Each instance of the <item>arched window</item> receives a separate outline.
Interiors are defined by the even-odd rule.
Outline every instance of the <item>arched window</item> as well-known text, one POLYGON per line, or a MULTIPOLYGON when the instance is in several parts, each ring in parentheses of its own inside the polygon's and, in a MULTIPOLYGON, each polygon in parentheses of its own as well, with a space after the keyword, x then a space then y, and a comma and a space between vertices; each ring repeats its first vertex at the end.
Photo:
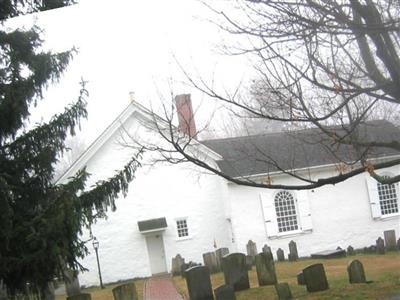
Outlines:
MULTIPOLYGON (((396 186, 395 184, 382 184, 378 182, 377 184, 380 206, 382 216, 383 215, 393 214, 399 212, 399 208, 397 191, 396 186)), ((387 177, 389 176, 385 176, 383 177, 387 177)))
POLYGON ((297 213, 295 200, 291 192, 285 191, 279 191, 275 196, 274 200, 279 232, 285 232, 297 230, 299 229, 297 213))

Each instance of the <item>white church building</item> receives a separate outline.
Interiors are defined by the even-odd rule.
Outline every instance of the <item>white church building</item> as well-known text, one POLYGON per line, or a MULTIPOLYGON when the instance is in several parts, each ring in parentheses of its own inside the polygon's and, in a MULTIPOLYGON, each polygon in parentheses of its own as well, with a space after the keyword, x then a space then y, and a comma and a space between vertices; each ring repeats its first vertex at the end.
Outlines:
MULTIPOLYGON (((287 253, 289 241, 294 240, 297 244, 299 256, 307 256, 314 252, 352 245, 355 249, 371 245, 386 230, 395 230, 398 238, 400 234, 400 206, 398 184, 380 185, 365 172, 333 186, 329 185, 313 190, 273 190, 237 185, 215 175, 208 174, 203 170, 191 164, 146 164, 154 154, 145 152, 142 162, 143 166, 137 170, 135 179, 131 182, 127 196, 116 200, 117 211, 108 213, 108 218, 100 220, 91 228, 100 245, 98 250, 103 282, 114 282, 121 280, 148 276, 171 271, 171 258, 179 253, 187 261, 202 262, 202 254, 223 247, 228 247, 231 252, 246 252, 246 244, 250 239, 257 244, 259 251, 264 244, 271 246, 273 253, 280 247, 287 253)), ((267 178, 277 184, 295 184, 298 180, 279 171, 261 155, 267 154, 282 163, 284 167, 315 179, 337 174, 338 163, 320 144, 303 142, 313 138, 313 130, 304 130, 289 134, 284 132, 224 139, 195 142, 196 153, 209 163, 233 177, 246 177, 261 181, 267 178)), ((159 138, 152 124, 154 117, 151 112, 136 102, 132 102, 104 132, 93 143, 58 181, 65 182, 85 165, 91 175, 89 185, 111 176, 129 160, 137 149, 126 146, 127 138, 148 137, 154 141, 159 138)), ((370 139, 400 138, 400 131, 387 121, 374 121, 364 125, 363 129, 370 139)), ((93 251, 81 262, 90 271, 79 274, 80 283, 87 286, 99 284, 95 252, 93 251)), ((382 161, 400 154, 386 149, 375 149, 375 161, 382 161)), ((380 174, 400 174, 400 167, 396 166, 379 171, 380 174)), ((345 148, 341 154, 352 156, 345 148)), ((189 96, 184 96, 185 101, 190 101, 189 96)))

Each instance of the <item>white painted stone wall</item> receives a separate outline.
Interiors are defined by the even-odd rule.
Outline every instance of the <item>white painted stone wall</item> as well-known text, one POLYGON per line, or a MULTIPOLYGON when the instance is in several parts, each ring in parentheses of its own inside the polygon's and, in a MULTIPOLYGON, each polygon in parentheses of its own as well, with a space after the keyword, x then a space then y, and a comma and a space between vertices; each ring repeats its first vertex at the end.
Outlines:
MULTIPOLYGON (((245 253, 247 241, 251 239, 257 243, 258 252, 266 242, 274 252, 280 247, 287 253, 289 240, 297 241, 299 256, 305 256, 317 251, 351 245, 356 248, 374 244, 377 237, 382 236, 384 230, 396 229, 396 237, 400 237, 400 216, 379 221, 372 218, 365 178, 365 173, 333 186, 327 186, 308 192, 313 226, 312 232, 268 239, 259 194, 272 197, 276 191, 239 186, 228 183, 214 175, 199 174, 199 169, 189 165, 169 165, 145 166, 137 171, 136 178, 131 184, 128 196, 117 200, 117 211, 108 213, 108 219, 99 221, 91 229, 100 242, 99 254, 103 278, 103 282, 111 282, 138 277, 146 277, 151 275, 145 236, 139 232, 137 222, 143 220, 165 217, 168 225, 163 235, 167 267, 170 271, 172 257, 179 253, 188 261, 202 262, 202 253, 213 251, 214 238, 218 247, 229 247, 231 252, 237 251, 245 253), (175 220, 178 218, 187 218, 190 238, 178 240, 175 220)), ((97 181, 111 176, 124 165, 132 155, 133 150, 121 145, 121 132, 117 132, 99 149, 87 164, 87 170, 92 174, 89 185, 97 181)), ((91 242, 87 243, 90 253, 81 263, 90 271, 80 274, 80 283, 87 286, 99 284, 96 260, 91 242)), ((152 135, 136 121, 135 117, 130 117, 123 127, 138 136, 152 135)), ((274 183, 294 183, 294 179, 283 176, 274 177, 274 183)), ((313 177, 323 177, 329 175, 329 170, 313 170, 313 177)), ((393 172, 399 174, 400 168, 393 168, 393 172)), ((83 239, 89 238, 86 231, 83 239)))
MULTIPOLYGON (((145 235, 139 232, 137 222, 143 220, 165 217, 167 221, 168 227, 163 233, 164 245, 168 272, 171 268, 171 259, 178 253, 188 261, 202 262, 202 253, 213 251, 214 239, 219 247, 230 247, 229 223, 226 219, 223 198, 223 194, 227 195, 227 186, 223 180, 215 176, 202 174, 193 169, 192 165, 169 165, 144 166, 137 171, 136 177, 130 185, 129 192, 126 198, 120 197, 116 203, 118 209, 114 212, 109 212, 107 220, 100 220, 92 227, 92 231, 100 243, 99 254, 102 275, 104 283, 139 277, 146 277, 151 275, 145 235), (178 239, 175 218, 187 218, 190 238, 178 239)), ((91 173, 90 184, 110 176, 120 169, 131 156, 133 150, 122 146, 120 132, 118 132, 93 156, 87 165, 87 170, 91 173)), ((91 252, 81 263, 90 270, 79 275, 80 284, 87 286, 99 284, 96 259, 92 245, 90 240, 87 245, 91 252)), ((123 127, 133 130, 138 134, 146 134, 132 117, 123 127)), ((89 238, 87 231, 84 238, 89 238)))
MULTIPOLYGON (((293 239, 297 244, 298 251, 300 256, 307 256, 314 252, 330 249, 335 249, 339 246, 344 249, 351 245, 355 248, 361 248, 365 246, 373 245, 379 236, 383 237, 383 231, 394 229, 398 238, 400 234, 400 216, 378 220, 372 218, 366 182, 366 174, 362 174, 334 186, 326 186, 307 192, 309 199, 313 227, 312 232, 282 236, 272 239, 267 236, 261 203, 260 194, 272 198, 277 191, 246 187, 229 184, 231 207, 231 215, 233 226, 233 231, 236 238, 236 251, 246 253, 246 245, 249 239, 257 243, 258 252, 262 250, 263 244, 269 244, 275 256, 277 248, 283 248, 286 258, 289 251, 288 244, 293 239)), ((295 183, 295 179, 284 176, 274 179, 274 183, 295 183)), ((313 172, 313 177, 322 177, 331 174, 326 170, 313 172)), ((400 167, 391 168, 392 173, 398 174, 400 167)))

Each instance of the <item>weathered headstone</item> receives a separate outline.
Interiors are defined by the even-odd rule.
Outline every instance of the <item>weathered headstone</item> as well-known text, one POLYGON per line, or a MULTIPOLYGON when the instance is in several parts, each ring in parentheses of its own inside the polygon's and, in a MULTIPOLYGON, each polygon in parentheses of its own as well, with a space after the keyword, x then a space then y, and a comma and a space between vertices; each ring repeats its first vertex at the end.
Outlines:
POLYGON ((277 251, 277 260, 279 261, 283 261, 285 260, 284 253, 284 252, 280 247, 277 251))
POLYGON ((54 284, 53 282, 49 282, 47 286, 45 290, 44 289, 44 294, 43 296, 44 300, 55 300, 55 289, 54 284))
POLYGON ((123 284, 116 287, 112 289, 114 300, 136 300, 138 299, 138 295, 137 293, 135 284, 132 281, 131 283, 123 284))
POLYGON ((2 280, 0 280, 0 300, 7 300, 8 298, 6 286, 4 285, 2 280))
POLYGON ((350 244, 347 248, 347 255, 351 256, 355 255, 355 253, 354 249, 350 244))
POLYGON ((58 279, 53 282, 54 283, 55 293, 56 296, 61 295, 66 295, 66 290, 65 283, 62 279, 58 279))
POLYGON ((185 277, 185 272, 189 267, 190 266, 186 263, 183 263, 181 266, 181 275, 184 279, 185 277))
POLYGON ((293 299, 292 296, 290 288, 288 284, 289 283, 283 282, 285 283, 279 283, 275 285, 275 289, 277 293, 278 297, 279 300, 288 300, 293 299))
POLYGON ((273 259, 272 255, 269 251, 269 253, 261 253, 257 255, 256 255, 255 259, 257 276, 258 280, 259 286, 270 285, 274 285, 277 283, 277 279, 274 262, 273 259))
POLYGON ((351 284, 356 283, 365 283, 366 281, 366 279, 364 269, 362 263, 358 260, 354 260, 350 262, 347 268, 348 275, 349 277, 349 281, 351 284))
POLYGON ((271 252, 272 253, 271 247, 270 247, 266 244, 265 244, 262 249, 262 252, 267 253, 267 252, 271 252))
MULTIPOLYGON (((367 253, 371 254, 375 254, 378 250, 376 246, 374 245, 372 245, 368 247, 367 253)), ((384 244, 383 247, 384 249, 384 244)))
POLYGON ((385 248, 384 241, 380 236, 376 241, 376 252, 379 254, 385 254, 385 248))
POLYGON ((296 261, 298 259, 298 255, 297 246, 296 244, 293 240, 289 242, 289 256, 288 254, 289 261, 296 261))
POLYGON ((225 284, 220 286, 214 290, 215 298, 215 300, 236 300, 236 298, 233 287, 229 285, 225 284))
POLYGON ((322 264, 318 263, 319 264, 314 264, 307 267, 303 269, 303 272, 307 290, 308 292, 312 292, 323 291, 329 289, 329 287, 324 268, 322 264))
POLYGON ((306 284, 303 272, 302 271, 298 273, 297 276, 297 281, 298 285, 304 285, 306 284))
POLYGON ((251 240, 249 240, 246 246, 247 251, 247 255, 254 257, 257 255, 257 248, 256 243, 251 240))
POLYGON ((220 248, 215 251, 217 262, 217 263, 219 270, 222 270, 222 257, 228 254, 229 254, 229 249, 227 248, 220 248))
POLYGON ((173 276, 179 275, 181 274, 181 270, 182 264, 183 264, 185 263, 185 259, 180 256, 182 255, 178 254, 176 256, 172 258, 171 271, 173 276))
POLYGON ((91 300, 91 294, 87 293, 83 293, 79 294, 70 296, 67 297, 67 300, 91 300))
POLYGON ((311 258, 322 259, 330 259, 334 258, 345 257, 346 255, 346 251, 342 249, 336 249, 334 250, 326 250, 311 254, 311 258))
POLYGON ((181 267, 181 275, 184 279, 185 277, 185 271, 190 268, 196 266, 201 266, 201 264, 199 263, 197 263, 190 261, 187 263, 183 263, 181 267))
POLYGON ((215 252, 206 252, 208 253, 204 253, 203 256, 204 265, 208 267, 210 271, 210 273, 214 273, 219 272, 219 268, 215 252))
POLYGON ((397 241, 397 248, 400 252, 400 237, 397 241))
POLYGON ((237 291, 248 289, 250 287, 247 267, 246 264, 246 256, 241 253, 233 253, 228 255, 227 255, 222 258, 222 267, 224 275, 225 283, 233 286, 234 290, 237 291))
POLYGON ((255 261, 255 257, 248 255, 246 255, 246 265, 248 270, 252 270, 252 266, 254 265, 255 261))
POLYGON ((197 266, 189 269, 185 271, 186 275, 186 281, 189 294, 190 300, 214 300, 213 294, 210 277, 210 271, 208 267, 204 266, 197 266))
POLYGON ((81 293, 79 281, 77 275, 75 271, 68 269, 66 270, 64 270, 64 274, 66 291, 67 296, 80 295, 81 293))
POLYGON ((384 231, 384 237, 386 249, 390 251, 396 250, 396 235, 395 230, 386 230, 388 231, 384 231))

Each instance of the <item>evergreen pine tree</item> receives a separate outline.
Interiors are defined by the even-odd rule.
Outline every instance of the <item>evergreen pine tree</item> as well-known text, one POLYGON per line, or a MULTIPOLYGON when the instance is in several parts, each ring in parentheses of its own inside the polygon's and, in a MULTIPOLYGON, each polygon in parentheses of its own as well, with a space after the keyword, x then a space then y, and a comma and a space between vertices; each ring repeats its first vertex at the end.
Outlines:
POLYGON ((24 124, 28 119, 32 106, 43 97, 42 91, 48 85, 59 79, 71 59, 71 52, 57 53, 45 52, 41 50, 40 28, 34 27, 29 30, 20 30, 8 31, 4 29, 4 20, 23 14, 57 8, 72 4, 72 0, 1 0, 0 13, 0 21, 3 28, 0 29, 0 196, 0 278, 6 286, 10 297, 14 297, 18 293, 32 292, 41 297, 49 282, 56 277, 62 277, 65 266, 75 270, 84 268, 78 262, 88 251, 80 236, 83 228, 88 227, 98 218, 104 216, 108 208, 115 209, 114 200, 120 192, 126 193, 128 186, 139 164, 137 160, 139 156, 132 159, 124 168, 113 177, 98 183, 90 191, 85 191, 85 181, 89 174, 84 170, 80 171, 69 183, 56 186, 53 180, 54 166, 59 156, 66 149, 64 141, 68 134, 74 134, 80 119, 87 117, 85 97, 87 92, 83 87, 77 101, 65 109, 63 113, 56 115, 47 123, 39 125, 29 131, 24 128, 24 124))

